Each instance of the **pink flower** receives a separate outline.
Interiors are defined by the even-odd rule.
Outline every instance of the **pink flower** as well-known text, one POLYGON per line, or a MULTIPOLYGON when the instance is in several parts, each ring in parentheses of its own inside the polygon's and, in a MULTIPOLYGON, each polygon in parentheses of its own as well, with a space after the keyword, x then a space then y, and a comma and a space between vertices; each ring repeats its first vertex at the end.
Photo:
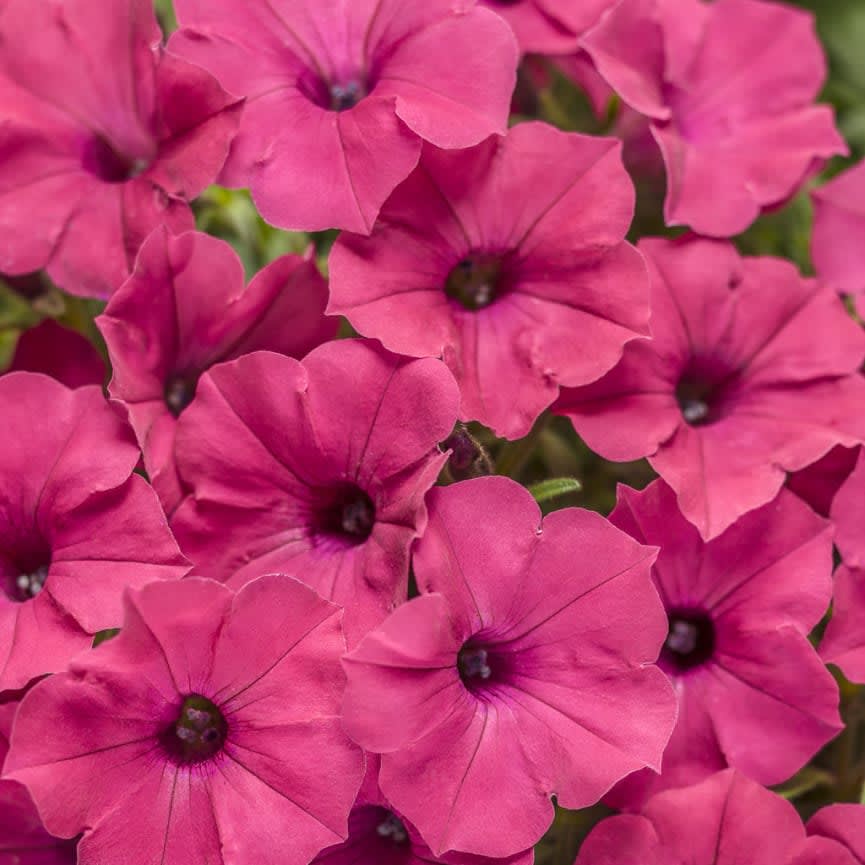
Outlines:
POLYGON ((647 764, 657 768, 675 718, 674 700, 664 675, 653 664, 667 628, 648 572, 656 551, 637 545, 595 513, 576 509, 559 510, 541 520, 540 510, 526 490, 507 478, 487 477, 432 490, 429 496, 430 524, 415 548, 413 566, 422 595, 401 606, 345 658, 348 680, 344 708, 346 731, 367 750, 381 754, 380 788, 394 808, 414 824, 436 856, 452 849, 494 858, 511 856, 537 842, 553 817, 551 793, 563 807, 577 809, 595 803, 618 779, 647 764))
POLYGON ((433 360, 413 361, 397 357, 361 340, 343 340, 319 346, 301 362, 264 351, 215 367, 200 379, 195 403, 182 415, 177 425, 176 456, 181 479, 193 492, 175 513, 172 524, 179 542, 200 571, 238 587, 258 574, 271 571, 288 572, 346 608, 346 634, 350 646, 406 597, 410 544, 426 527, 425 496, 447 459, 436 445, 450 433, 456 419, 457 389, 444 364, 433 360))
POLYGON ((785 471, 796 471, 814 462, 837 444, 852 446, 865 438, 865 382, 857 372, 865 354, 865 336, 831 290, 799 275, 788 261, 769 258, 740 258, 730 243, 697 239, 674 241, 642 240, 640 248, 649 263, 652 286, 652 340, 629 343, 619 366, 595 384, 563 393, 555 409, 569 417, 589 446, 607 459, 622 461, 648 456, 653 467, 677 493, 680 510, 706 540, 716 537, 743 514, 772 500, 785 481, 785 471))
POLYGON ((18 340, 9 371, 21 371, 40 372, 50 376, 71 388, 95 384, 101 386, 106 378, 106 365, 98 351, 83 335, 58 324, 54 319, 46 319, 39 324, 23 332, 18 340))
POLYGON ((609 519, 641 543, 661 546, 652 574, 668 615, 668 634, 659 663, 671 678, 679 700, 679 720, 664 756, 662 776, 640 772, 625 780, 610 798, 614 804, 637 808, 655 791, 692 783, 730 765, 766 785, 786 780, 843 728, 838 712, 838 688, 806 637, 828 608, 831 593, 832 527, 791 493, 784 490, 774 502, 744 516, 722 535, 706 544, 679 512, 671 489, 658 480, 641 493, 620 485, 619 502, 609 519))
POLYGON ((576 51, 578 43, 577 37, 597 22, 603 11, 615 4, 616 0, 481 0, 482 4, 488 6, 506 20, 512 28, 523 53, 556 54, 569 54, 576 51))
POLYGON ((564 133, 537 122, 514 127, 505 138, 491 139, 471 150, 453 154, 427 147, 418 170, 391 197, 371 238, 341 235, 330 256, 331 300, 328 311, 345 315, 362 334, 380 339, 390 350, 416 357, 441 356, 456 376, 462 395, 461 418, 478 420, 510 439, 525 435, 541 411, 555 399, 560 384, 572 386, 593 381, 617 363, 626 342, 648 334, 648 304, 645 267, 637 251, 623 240, 633 215, 634 191, 621 163, 618 141, 564 133))
POLYGON ((124 403, 144 454, 145 465, 156 490, 169 514, 184 496, 173 459, 176 418, 194 399, 198 379, 210 366, 262 348, 298 357, 335 335, 339 320, 322 315, 327 301, 327 287, 312 261, 295 256, 283 256, 265 267, 246 287, 241 261, 227 243, 192 231, 175 237, 163 228, 155 230, 142 247, 132 276, 113 296, 99 323, 113 363, 112 396, 124 403))
POLYGON ((132 474, 140 455, 130 432, 104 400, 100 388, 89 387, 71 391, 51 378, 31 373, 13 373, 0 378, 0 416, 4 417, 0 437, 0 690, 19 688, 35 677, 62 669, 70 657, 91 645, 94 633, 120 624, 122 589, 155 580, 180 578, 190 569, 173 539, 153 491, 141 477, 132 474))
POLYGON ((671 865, 681 863, 699 865, 785 865, 804 841, 805 831, 794 805, 737 772, 730 770, 716 774, 696 786, 662 793, 654 797, 639 816, 621 815, 604 820, 597 825, 582 845, 575 865, 671 865))
POLYGON ((69 670, 37 684, 23 699, 13 730, 5 774, 27 785, 50 832, 66 838, 84 832, 79 848, 79 865, 122 861, 171 864, 256 862, 262 865, 305 865, 323 848, 345 838, 347 817, 361 780, 363 759, 342 731, 338 712, 344 681, 338 660, 344 649, 339 610, 288 576, 265 576, 236 593, 212 580, 190 579, 168 584, 154 583, 126 595, 126 616, 120 635, 72 663, 69 670))
POLYGON ((151 0, 5 0, 0 11, 0 112, 4 116, 0 153, 0 271, 19 274, 43 268, 71 293, 107 297, 127 277, 140 244, 154 227, 164 223, 176 231, 194 226, 188 203, 216 178, 237 128, 241 107, 203 70, 163 51, 151 0))
POLYGON ((311 865, 427 865, 437 863, 444 865, 532 865, 533 859, 532 851, 528 850, 503 860, 457 853, 436 857, 423 841, 414 826, 392 810, 378 788, 379 758, 375 755, 367 755, 367 770, 364 782, 348 821, 349 835, 345 842, 322 852, 311 865))
POLYGON ((865 859, 865 808, 861 805, 844 803, 831 805, 820 810, 807 822, 808 839, 804 842, 802 851, 791 861, 790 865, 860 865, 865 859))
POLYGON ((248 186, 263 217, 278 227, 310 231, 335 227, 369 234, 385 198, 416 166, 423 140, 445 148, 465 148, 505 130, 517 59, 517 46, 508 26, 487 9, 475 8, 475 0, 237 0, 176 0, 175 4, 183 29, 172 37, 171 48, 208 69, 231 91, 247 98, 247 107, 222 180, 230 185, 248 186))
POLYGON ((828 106, 813 105, 825 77, 825 56, 814 31, 813 16, 780 3, 751 0, 719 0, 710 4, 695 0, 623 0, 580 41, 600 72, 628 105, 652 119, 652 132, 662 151, 669 182, 664 214, 669 225, 688 225, 701 234, 725 237, 744 231, 763 210, 786 201, 827 157, 848 152, 828 106))
POLYGON ((854 296, 860 315, 865 314, 865 249, 861 240, 865 233, 865 162, 861 162, 855 166, 813 192, 814 220, 812 239, 812 256, 819 276, 834 286, 837 290, 854 296))

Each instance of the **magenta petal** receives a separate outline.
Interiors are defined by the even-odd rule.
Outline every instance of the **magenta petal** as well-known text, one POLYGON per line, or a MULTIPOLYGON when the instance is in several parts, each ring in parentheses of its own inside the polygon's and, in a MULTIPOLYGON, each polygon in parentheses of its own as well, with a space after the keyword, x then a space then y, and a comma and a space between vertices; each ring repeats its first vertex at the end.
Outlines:
POLYGON ((508 101, 516 83, 517 46, 511 33, 498 17, 485 9, 469 7, 462 15, 446 18, 397 43, 383 65, 374 94, 394 97, 396 115, 421 138, 439 147, 451 149, 466 148, 477 144, 494 132, 502 134, 507 130, 508 101))
POLYGON ((9 371, 23 371, 38 372, 49 375, 68 387, 73 388, 96 384, 101 386, 106 376, 106 365, 101 356, 91 342, 79 333, 62 326, 53 319, 46 319, 38 325, 23 332, 18 340, 9 371))
MULTIPOLYGON (((846 803, 839 803, 822 808, 806 824, 810 842, 823 839, 832 844, 832 848, 826 847, 827 858, 807 860, 807 865, 836 865, 836 861, 828 858, 830 850, 837 860, 837 865, 854 865, 865 857, 865 808, 861 805, 846 803), (846 855, 842 855, 841 850, 846 851, 846 855)), ((794 865, 806 865, 806 861, 797 860, 794 865)))
POLYGON ((840 291, 860 296, 865 290, 865 258, 860 241, 865 220, 865 163, 860 163, 812 193, 814 205, 814 222, 812 238, 812 254, 818 274, 840 291))
POLYGON ((380 782, 383 792, 400 812, 415 815, 414 823, 436 856, 455 849, 479 855, 503 858, 534 844, 549 826, 554 814, 548 794, 542 790, 526 790, 523 779, 531 775, 534 754, 520 744, 521 729, 514 713, 502 707, 465 701, 441 720, 437 735, 424 737, 396 753, 383 755, 380 782), (495 808, 483 807, 479 803, 489 802, 491 789, 520 789, 520 794, 496 799, 495 808), (447 742, 447 754, 442 754, 442 742, 447 742))
POLYGON ((163 695, 138 683, 134 686, 114 676, 95 684, 87 681, 82 674, 61 673, 41 682, 30 691, 19 709, 12 735, 11 749, 4 768, 7 775, 26 784, 38 805, 41 817, 49 831, 61 837, 73 837, 84 826, 88 814, 103 814, 118 805, 118 790, 134 796, 138 789, 162 776, 162 770, 150 758, 154 750, 154 739, 159 720, 170 708, 163 695), (55 724, 44 726, 45 717, 57 719, 55 724), (107 762, 102 755, 109 748, 113 755, 107 762), (115 710, 119 704, 125 708, 120 717, 115 710), (30 734, 37 729, 43 730, 39 735, 30 734), (93 778, 99 778, 101 783, 93 785, 93 778))
POLYGON ((395 116, 393 99, 371 95, 349 111, 339 113, 323 110, 298 93, 279 91, 253 102, 247 110, 247 122, 258 124, 268 144, 268 158, 258 158, 249 169, 249 183, 255 202, 265 219, 286 229, 315 231, 336 227, 362 234, 369 234, 382 205, 393 190, 414 168, 420 155, 421 141, 395 116), (281 118, 289 113, 295 119, 287 126, 281 118), (387 159, 377 157, 386 153, 387 159))
POLYGON ((841 485, 832 502, 830 514, 836 528, 836 543, 846 565, 858 568, 865 566, 865 541, 863 537, 862 526, 865 519, 865 504, 862 500, 862 491, 865 484, 865 456, 860 448, 854 468, 845 482, 841 485))
POLYGON ((865 572, 857 567, 851 568, 841 565, 835 573, 835 581, 833 613, 820 646, 820 653, 825 662, 836 664, 850 681, 865 682, 865 623, 862 612, 865 607, 865 572))
POLYGON ((53 837, 45 831, 32 800, 24 787, 16 782, 2 781, 0 785, 0 861, 7 865, 72 865, 76 860, 74 843, 53 837))
POLYGON ((351 736, 366 749, 378 753, 389 753, 424 736, 450 714, 464 710, 467 703, 456 669, 457 653, 467 633, 456 632, 448 625, 446 600, 440 595, 433 593, 424 595, 400 606, 379 628, 368 635, 344 660, 349 677, 343 710, 346 728, 351 736), (389 715, 400 722, 383 727, 381 718, 389 715))

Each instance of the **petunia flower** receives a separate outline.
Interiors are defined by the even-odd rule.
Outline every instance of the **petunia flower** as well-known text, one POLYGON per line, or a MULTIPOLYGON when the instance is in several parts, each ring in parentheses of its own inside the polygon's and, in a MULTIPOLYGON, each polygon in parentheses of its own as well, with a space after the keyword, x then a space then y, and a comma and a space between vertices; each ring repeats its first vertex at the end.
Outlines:
MULTIPOLYGON (((736 771, 727 770, 687 788, 663 792, 652 798, 640 815, 619 815, 600 821, 581 846, 575 865, 707 865, 787 865, 805 840, 805 831, 794 805, 736 771)), ((820 865, 838 865, 842 864, 821 861, 820 865)))
POLYGON ((431 359, 415 361, 397 357, 363 340, 342 340, 319 346, 301 362, 268 352, 258 352, 211 369, 199 382, 196 400, 182 415, 177 426, 176 457, 181 479, 192 492, 175 513, 171 523, 180 544, 200 572, 237 586, 263 572, 285 572, 300 579, 346 609, 346 634, 350 646, 407 596, 409 547, 426 525, 425 495, 447 460, 436 444, 450 434, 456 418, 458 392, 444 364, 431 359))
POLYGON ((696 782, 719 770, 732 766, 763 784, 779 783, 793 774, 844 727, 838 713, 838 689, 807 637, 826 611, 831 596, 832 526, 791 493, 783 490, 774 502, 744 516, 723 535, 704 543, 695 528, 679 513, 672 490, 659 480, 641 492, 619 486, 618 503, 609 520, 641 543, 658 545, 661 549, 652 573, 668 617, 668 634, 658 662, 673 682, 679 703, 678 722, 664 756, 662 775, 639 772, 625 780, 610 797, 611 804, 637 809, 655 791, 696 782))
POLYGON ((800 276, 789 262, 766 257, 741 259, 730 243, 698 239, 671 241, 648 239, 639 245, 650 266, 653 340, 628 344, 621 362, 608 375, 586 387, 564 392, 554 410, 568 416, 589 447, 607 459, 623 461, 644 457, 677 493, 680 509, 707 540, 720 534, 743 514, 772 500, 784 482, 786 471, 796 471, 816 461, 836 445, 855 446, 865 438, 865 380, 857 373, 865 354, 865 332, 848 316, 833 290, 800 276))
POLYGON ((156 580, 181 578, 189 569, 172 536, 153 490, 141 477, 132 474, 140 457, 131 432, 106 402, 98 386, 71 390, 43 375, 21 372, 0 377, 0 582, 0 690, 22 688, 33 678, 64 668, 69 658, 91 645, 95 632, 120 625, 122 589, 156 580))
POLYGON ((228 95, 206 71, 164 51, 151 0, 5 0, 0 6, 0 111, 4 121, 0 138, 0 271, 21 275, 44 267, 57 283, 73 294, 108 297, 128 275, 140 245, 154 228, 164 223, 175 231, 193 228, 193 218, 187 203, 217 178, 239 123, 241 103, 228 95))
POLYGON ((187 863, 285 865, 305 865, 323 848, 346 838, 348 815, 362 778, 363 757, 342 731, 338 710, 345 679, 338 662, 344 647, 339 610, 293 579, 279 575, 261 577, 237 593, 214 581, 194 578, 168 584, 154 583, 126 594, 124 626, 119 636, 73 662, 69 670, 40 682, 25 696, 17 713, 5 774, 27 786, 49 831, 64 838, 84 833, 79 845, 79 865, 125 862, 183 865, 187 863))
POLYGON ((544 518, 528 491, 505 477, 486 477, 434 489, 429 495, 430 522, 414 551, 413 568, 422 594, 401 606, 344 658, 348 677, 344 709, 345 730, 367 751, 382 754, 379 784, 388 803, 415 826, 436 856, 452 850, 490 857, 509 857, 537 842, 553 818, 552 793, 563 807, 577 809, 593 804, 619 779, 645 765, 657 769, 675 719, 675 702, 665 675, 653 664, 667 629, 664 616, 648 573, 656 550, 638 545, 596 513, 575 509, 558 510, 544 518))
POLYGON ((312 231, 336 227, 369 234, 385 198, 416 166, 423 140, 445 148, 466 148, 505 130, 519 52, 509 27, 495 14, 467 0, 178 0, 174 3, 182 29, 172 37, 170 48, 210 70, 230 92, 246 97, 246 110, 222 179, 230 186, 248 186, 264 219, 282 228, 312 231))
POLYGON ((812 192, 814 219, 811 251, 818 275, 839 291, 854 296, 860 315, 865 314, 865 250, 861 239, 865 236, 865 161, 860 163, 812 192))
POLYGON ((533 865, 533 851, 528 850, 503 860, 457 853, 435 857, 412 824, 395 812, 381 793, 377 782, 381 760, 371 753, 367 758, 367 770, 361 789, 348 821, 349 831, 348 838, 341 844, 323 851, 311 865, 438 865, 533 865))
POLYGON ((766 209, 785 202, 830 157, 848 150, 835 126, 831 107, 813 104, 826 76, 826 61, 814 28, 813 16, 784 4, 757 0, 625 0, 613 8, 580 41, 601 74, 630 107, 649 117, 666 166, 668 189, 664 214, 669 225, 688 225, 701 234, 725 238, 742 232, 766 209))
POLYGON ((491 139, 474 149, 454 154, 426 147, 418 170, 391 196, 371 237, 341 235, 330 256, 331 296, 328 312, 344 314, 361 334, 380 339, 387 348, 405 355, 442 357, 457 378, 462 394, 461 418, 479 420, 510 439, 525 435, 540 412, 556 398, 560 384, 574 386, 596 380, 619 360, 625 342, 648 335, 648 292, 644 265, 637 251, 624 241, 634 210, 634 189, 622 165, 617 140, 563 133, 541 123, 526 123, 514 127, 505 138, 491 139))
POLYGON ((169 514, 184 496, 174 463, 174 439, 177 417, 193 402, 199 377, 213 365, 262 348, 297 357, 336 335, 339 320, 322 315, 327 301, 327 287, 311 260, 286 255, 266 266, 246 287, 241 260, 227 243, 193 231, 173 237, 164 227, 155 231, 142 246, 132 275, 116 293, 97 322, 106 340, 114 371, 109 393, 125 405, 144 455, 145 465, 154 486, 169 514))
POLYGON ((50 318, 23 332, 19 337, 8 371, 20 371, 39 372, 53 377, 68 387, 73 388, 89 385, 102 385, 106 377, 106 366, 104 360, 90 341, 79 333, 61 325, 50 318))
POLYGON ((552 55, 562 55, 577 52, 578 36, 597 22, 603 12, 615 4, 616 0, 480 0, 484 4, 506 20, 513 30, 522 52, 552 55))
POLYGON ((865 808, 861 804, 839 803, 822 808, 806 824, 808 837, 799 853, 791 860, 790 865, 860 865, 865 859, 865 808))

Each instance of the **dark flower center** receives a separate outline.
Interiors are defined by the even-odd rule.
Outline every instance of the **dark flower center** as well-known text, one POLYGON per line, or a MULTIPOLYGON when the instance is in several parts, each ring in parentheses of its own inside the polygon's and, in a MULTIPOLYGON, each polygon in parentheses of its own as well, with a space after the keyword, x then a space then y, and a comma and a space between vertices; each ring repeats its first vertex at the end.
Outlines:
POLYGON ((669 631, 661 655, 666 667, 675 671, 687 671, 705 663, 712 657, 715 647, 715 628, 709 616, 700 611, 675 611, 668 614, 669 631))
POLYGON ((219 708, 209 699, 200 695, 194 694, 185 697, 175 724, 167 729, 160 737, 161 744, 171 759, 180 764, 197 764, 211 759, 222 750, 228 733, 228 725, 219 708))
POLYGON ((322 501, 317 511, 313 528, 315 534, 321 534, 341 539, 353 545, 361 544, 369 537, 374 527, 376 516, 375 505, 367 493, 354 484, 346 483, 326 490, 320 494, 322 501))
POLYGON ((15 577, 10 578, 7 583, 7 589, 6 593, 10 600, 19 603, 23 603, 32 599, 42 591, 48 575, 49 565, 41 565, 32 569, 28 569, 15 577))
POLYGON ((164 400, 169 410, 174 417, 178 417, 191 403, 195 396, 197 385, 197 376, 179 374, 170 377, 166 383, 164 391, 164 400))
POLYGON ((103 136, 95 135, 86 143, 83 154, 82 165, 84 169, 106 183, 123 183, 137 176, 146 171, 150 164, 150 160, 128 156, 118 151, 103 136))
POLYGON ((507 656, 495 651, 494 645, 484 644, 481 638, 476 636, 465 642, 457 654, 457 668, 461 680, 467 689, 476 695, 506 679, 508 674, 508 661, 507 656))
POLYGON ((365 86, 359 80, 350 80, 344 83, 334 83, 330 85, 330 109, 339 112, 351 109, 363 98, 367 95, 365 86))
POLYGON ((727 413, 737 386, 738 376, 725 365, 711 360, 694 359, 682 374, 676 386, 675 395, 684 421, 692 426, 710 425, 722 419, 727 413))
POLYGON ((393 812, 383 810, 381 822, 376 826, 376 832, 377 836, 392 843, 397 846, 409 843, 409 836, 404 824, 393 812))
POLYGON ((502 260, 500 256, 481 253, 470 253, 450 271, 445 284, 445 294, 469 310, 476 311, 491 305, 503 292, 502 267, 502 260))

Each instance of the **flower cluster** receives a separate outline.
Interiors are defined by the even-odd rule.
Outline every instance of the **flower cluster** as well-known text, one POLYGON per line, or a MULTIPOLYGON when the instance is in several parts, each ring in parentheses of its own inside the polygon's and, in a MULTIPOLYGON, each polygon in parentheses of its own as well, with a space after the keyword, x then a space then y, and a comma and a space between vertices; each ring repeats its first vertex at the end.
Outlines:
POLYGON ((0 460, 0 862, 21 865, 533 865, 773 865, 861 865, 865 860, 865 381, 865 167, 837 161, 849 153, 831 106, 817 102, 828 66, 810 14, 775 0, 52 0, 0 0, 0 460), (766 241, 767 225, 813 207, 810 251, 766 241))

